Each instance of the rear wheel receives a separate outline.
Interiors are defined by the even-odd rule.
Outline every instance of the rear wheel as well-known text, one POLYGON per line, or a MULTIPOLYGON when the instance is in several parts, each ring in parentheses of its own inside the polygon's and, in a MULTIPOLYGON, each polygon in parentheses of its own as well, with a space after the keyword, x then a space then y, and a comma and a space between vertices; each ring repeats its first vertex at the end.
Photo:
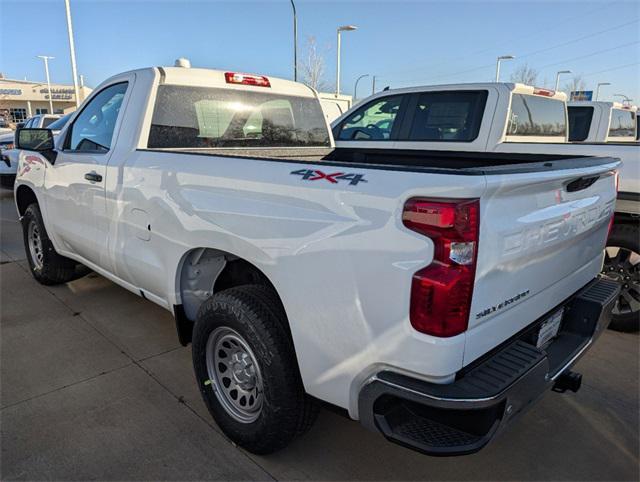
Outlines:
POLYGON ((225 434, 234 442, 251 452, 258 454, 268 454, 285 447, 295 437, 309 429, 317 414, 317 403, 305 394, 283 308, 277 296, 268 288, 256 285, 245 285, 219 292, 204 302, 199 311, 194 329, 192 352, 195 374, 204 400, 211 414, 225 434))
POLYGON ((631 224, 616 224, 613 228, 606 247, 603 274, 619 283, 621 288, 620 294, 613 309, 610 328, 617 331, 634 332, 640 329, 640 236, 638 226, 631 224))
POLYGON ((83 276, 89 272, 87 268, 66 257, 59 255, 55 250, 46 230, 38 204, 34 203, 28 206, 22 218, 23 235, 27 259, 33 276, 40 284, 51 285, 67 282, 83 276))

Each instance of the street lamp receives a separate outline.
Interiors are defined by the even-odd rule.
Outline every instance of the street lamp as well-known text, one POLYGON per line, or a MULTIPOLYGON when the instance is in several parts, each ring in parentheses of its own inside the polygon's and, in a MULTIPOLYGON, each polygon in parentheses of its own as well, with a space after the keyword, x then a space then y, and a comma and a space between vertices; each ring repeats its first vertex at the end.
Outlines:
POLYGON ((598 83, 597 86, 595 100, 598 101, 599 99, 600 87, 603 86, 608 86, 612 84, 608 82, 604 82, 602 83, 598 83))
POLYGON ((622 97, 623 99, 623 103, 625 103, 625 102, 630 104, 633 99, 632 99, 627 96, 623 94, 613 94, 613 97, 622 97))
POLYGON ((296 7, 294 1, 290 0, 293 12, 293 39, 294 67, 294 81, 297 81, 297 16, 296 7))
POLYGON ((75 49, 73 35, 72 24, 69 0, 65 0, 65 4, 68 36, 70 52, 72 73, 74 89, 76 108, 80 105, 78 82, 78 78, 75 54, 75 49))
POLYGON ((557 92, 559 88, 559 84, 560 76, 563 74, 569 74, 573 72, 569 70, 564 70, 562 71, 558 71, 556 74, 555 91, 557 92))
POLYGON ((363 74, 356 79, 354 87, 354 91, 353 98, 354 96, 354 101, 357 100, 357 90, 358 84, 360 80, 369 76, 371 74, 363 74))
POLYGON ((48 64, 49 59, 50 60, 55 58, 51 56, 40 55, 36 57, 44 61, 45 70, 47 85, 48 97, 50 109, 50 114, 54 113, 53 109, 52 96, 49 71, 48 64))
POLYGON ((512 55, 503 55, 505 56, 501 56, 497 57, 496 68, 496 73, 495 82, 499 82, 500 68, 501 61, 506 60, 512 60, 516 58, 512 55))
POLYGON ((340 95, 340 68, 341 64, 340 60, 341 44, 341 31, 353 31, 357 29, 357 27, 353 25, 342 26, 338 27, 337 32, 337 57, 336 80, 336 95, 340 95))

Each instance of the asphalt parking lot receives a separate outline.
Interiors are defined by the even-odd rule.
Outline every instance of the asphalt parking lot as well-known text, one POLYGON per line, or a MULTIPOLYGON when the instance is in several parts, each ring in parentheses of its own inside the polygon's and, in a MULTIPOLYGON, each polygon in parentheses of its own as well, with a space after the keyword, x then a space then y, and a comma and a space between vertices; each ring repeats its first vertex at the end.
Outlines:
POLYGON ((0 333, 1 342, 0 401, 1 452, 0 479, 194 480, 199 479, 236 480, 288 479, 309 480, 428 480, 639 480, 639 338, 637 334, 606 333, 576 368, 584 374, 583 390, 576 394, 548 393, 539 403, 481 453, 461 458, 430 458, 398 447, 329 410, 323 410, 312 430, 284 451, 268 457, 257 457, 235 447, 224 437, 209 416, 194 383, 189 348, 179 346, 171 314, 95 274, 62 286, 44 287, 35 282, 28 271, 11 191, 0 190, 0 282, 1 286, 0 333))

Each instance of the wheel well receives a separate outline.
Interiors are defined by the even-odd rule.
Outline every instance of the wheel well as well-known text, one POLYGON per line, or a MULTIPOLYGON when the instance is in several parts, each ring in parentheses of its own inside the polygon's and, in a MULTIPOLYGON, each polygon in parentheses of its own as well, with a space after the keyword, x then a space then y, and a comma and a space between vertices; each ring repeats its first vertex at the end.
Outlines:
POLYGON ((20 216, 24 215, 28 206, 34 203, 38 203, 37 197, 32 189, 24 185, 20 185, 16 192, 16 203, 20 216))
POLYGON ((640 215, 620 212, 615 212, 614 223, 619 224, 636 224, 636 225, 640 224, 640 215))
POLYGON ((281 301, 275 288, 264 273, 252 263, 226 252, 209 248, 197 248, 188 252, 184 257, 178 273, 177 286, 180 292, 181 304, 174 306, 178 335, 181 344, 186 345, 191 341, 193 326, 199 309, 202 303, 213 294, 234 287, 249 284, 256 284, 263 285, 271 289, 281 301))

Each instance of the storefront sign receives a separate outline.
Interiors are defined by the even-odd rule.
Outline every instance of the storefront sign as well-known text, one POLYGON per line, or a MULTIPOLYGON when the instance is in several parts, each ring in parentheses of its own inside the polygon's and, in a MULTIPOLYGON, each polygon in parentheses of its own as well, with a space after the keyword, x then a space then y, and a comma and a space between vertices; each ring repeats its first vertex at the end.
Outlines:
MULTIPOLYGON (((51 98, 54 100, 70 100, 72 99, 72 95, 70 94, 52 94, 51 98)), ((49 100, 49 95, 45 95, 45 99, 49 100)))
MULTIPOLYGON (((72 94, 74 93, 74 89, 62 88, 52 88, 51 91, 52 94, 72 94)), ((40 93, 46 94, 50 91, 45 88, 40 90, 40 93)))

